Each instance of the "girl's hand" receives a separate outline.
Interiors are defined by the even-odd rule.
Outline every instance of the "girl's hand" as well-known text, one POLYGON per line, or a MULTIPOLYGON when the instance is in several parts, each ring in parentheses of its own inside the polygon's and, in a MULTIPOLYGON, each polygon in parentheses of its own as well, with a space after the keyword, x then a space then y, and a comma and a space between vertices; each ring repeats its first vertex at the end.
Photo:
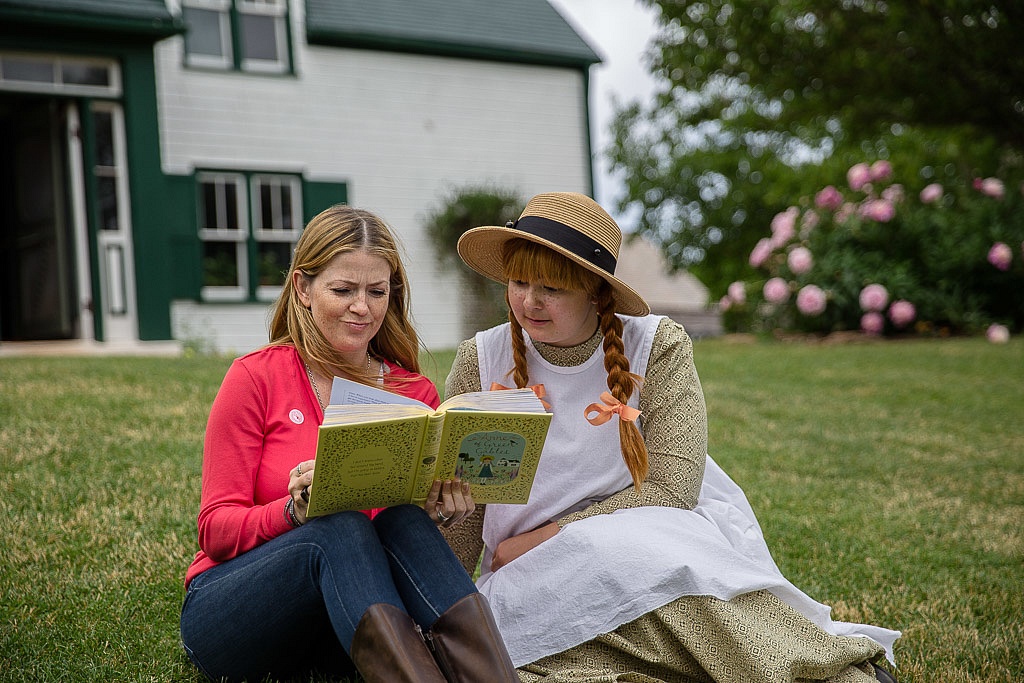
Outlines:
POLYGON ((295 514, 301 524, 307 521, 306 513, 308 509, 308 487, 312 483, 315 460, 304 460, 291 470, 288 490, 293 500, 295 514))
POLYGON ((550 522, 538 528, 506 539, 497 545, 491 564, 491 571, 495 571, 556 535, 560 528, 556 522, 550 522))
POLYGON ((444 528, 451 527, 459 523, 474 512, 475 506, 470 491, 470 484, 456 480, 435 480, 425 502, 423 507, 433 521, 444 528))

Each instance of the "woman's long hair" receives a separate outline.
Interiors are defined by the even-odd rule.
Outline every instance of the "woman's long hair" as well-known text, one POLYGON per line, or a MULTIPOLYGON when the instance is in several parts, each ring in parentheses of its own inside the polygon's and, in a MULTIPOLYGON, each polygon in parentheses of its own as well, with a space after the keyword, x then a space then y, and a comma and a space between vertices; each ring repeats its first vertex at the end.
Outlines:
MULTIPOLYGON (((624 405, 643 379, 631 371, 622 340, 623 324, 616 315, 615 304, 611 287, 604 279, 545 246, 528 240, 511 239, 503 247, 504 276, 506 280, 538 281, 555 288, 581 291, 596 302, 605 355, 604 364, 609 392, 624 405)), ((637 489, 648 474, 648 454, 643 437, 633 421, 619 419, 619 433, 622 456, 637 489)), ((523 330, 509 306, 514 365, 510 373, 517 387, 527 387, 529 375, 523 330)))
POLYGON ((314 279, 336 255, 362 250, 386 260, 390 267, 390 293, 384 320, 378 332, 371 341, 369 351, 375 356, 397 364, 410 371, 419 372, 419 346, 418 337, 408 315, 411 297, 406 274, 396 239, 383 220, 371 212, 338 203, 315 216, 306 226, 296 245, 288 275, 273 310, 270 326, 270 345, 293 345, 305 362, 322 374, 332 377, 340 371, 353 379, 370 384, 378 376, 364 367, 356 367, 347 361, 330 344, 315 323, 310 309, 303 305, 294 286, 294 273, 299 272, 303 278, 314 279))

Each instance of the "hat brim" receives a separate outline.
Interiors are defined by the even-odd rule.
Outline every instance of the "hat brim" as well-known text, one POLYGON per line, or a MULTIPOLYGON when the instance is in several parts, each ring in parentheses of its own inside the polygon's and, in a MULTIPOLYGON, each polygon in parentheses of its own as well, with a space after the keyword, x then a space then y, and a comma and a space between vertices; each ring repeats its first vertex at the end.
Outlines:
POLYGON ((532 234, 508 227, 494 226, 481 226, 467 231, 461 236, 457 244, 458 254, 467 265, 481 275, 503 284, 508 284, 503 276, 502 252, 504 243, 512 239, 519 238, 543 245, 564 256, 575 263, 599 276, 608 282, 612 289, 617 312, 625 315, 642 316, 650 313, 650 307, 642 296, 625 283, 601 268, 581 258, 576 254, 555 243, 532 234))

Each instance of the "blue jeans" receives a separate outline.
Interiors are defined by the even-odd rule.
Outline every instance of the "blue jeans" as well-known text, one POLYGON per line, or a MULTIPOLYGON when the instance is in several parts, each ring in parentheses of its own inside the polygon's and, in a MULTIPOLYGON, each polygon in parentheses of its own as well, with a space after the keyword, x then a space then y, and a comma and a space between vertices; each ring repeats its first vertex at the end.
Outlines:
POLYGON ((268 675, 285 678, 310 672, 345 675, 355 670, 348 656, 355 630, 366 608, 376 603, 389 603, 407 612, 425 631, 458 600, 476 591, 475 585, 424 510, 411 504, 384 509, 373 521, 360 512, 345 512, 315 519, 233 559, 204 571, 191 581, 184 600, 180 623, 182 643, 191 661, 211 679, 259 680, 268 675))

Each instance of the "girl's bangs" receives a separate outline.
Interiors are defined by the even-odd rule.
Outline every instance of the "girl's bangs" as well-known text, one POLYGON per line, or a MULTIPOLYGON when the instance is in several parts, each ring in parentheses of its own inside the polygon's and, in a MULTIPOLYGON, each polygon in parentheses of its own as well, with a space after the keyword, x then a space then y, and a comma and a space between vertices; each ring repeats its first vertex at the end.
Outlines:
POLYGON ((546 286, 558 289, 581 291, 591 294, 596 292, 602 280, 599 276, 581 267, 555 251, 540 244, 521 239, 514 239, 505 244, 503 251, 504 275, 506 280, 515 280, 529 282, 541 282, 546 286))

